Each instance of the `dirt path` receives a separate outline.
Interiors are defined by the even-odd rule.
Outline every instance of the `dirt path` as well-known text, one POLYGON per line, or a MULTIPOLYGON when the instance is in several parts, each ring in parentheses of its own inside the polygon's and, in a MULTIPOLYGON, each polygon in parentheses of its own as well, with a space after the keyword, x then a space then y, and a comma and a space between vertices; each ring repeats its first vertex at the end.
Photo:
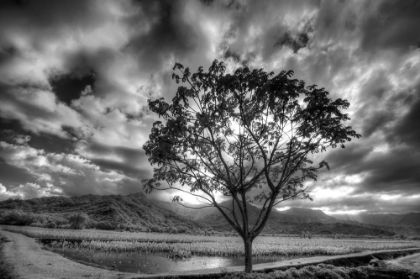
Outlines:
POLYGON ((128 273, 119 272, 106 270, 80 264, 65 258, 55 253, 41 249, 41 246, 33 239, 23 235, 6 231, 0 229, 0 234, 5 236, 11 241, 4 243, 3 252, 5 256, 5 261, 9 264, 13 266, 18 277, 22 279, 41 279, 90 278, 124 278, 128 273))
POLYGON ((403 267, 410 270, 420 273, 420 253, 418 253, 404 257, 398 258, 393 260, 385 261, 388 263, 403 267))

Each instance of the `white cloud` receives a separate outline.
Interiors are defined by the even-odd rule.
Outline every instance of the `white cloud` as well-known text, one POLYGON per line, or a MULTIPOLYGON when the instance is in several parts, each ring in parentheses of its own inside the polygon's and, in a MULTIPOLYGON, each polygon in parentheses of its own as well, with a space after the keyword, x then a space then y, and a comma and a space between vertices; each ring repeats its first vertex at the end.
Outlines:
MULTIPOLYGON (((420 54, 412 47, 397 51, 389 47, 380 47, 397 33, 399 27, 395 23, 389 31, 378 35, 368 32, 370 20, 386 10, 382 2, 323 2, 316 4, 312 1, 215 2, 207 6, 198 1, 166 5, 163 1, 150 4, 106 0, 102 1, 75 1, 51 1, 44 7, 35 4, 25 9, 13 8, 0 12, 0 33, 1 43, 0 86, 3 93, 0 105, 0 118, 19 120, 24 130, 40 135, 45 134, 74 139, 76 147, 75 154, 50 153, 29 147, 30 140, 27 136, 0 143, 0 156, 9 164, 27 171, 35 176, 41 189, 47 184, 62 188, 65 193, 118 193, 129 179, 116 170, 106 171, 91 162, 102 160, 135 169, 142 165, 150 167, 144 156, 137 155, 135 162, 130 161, 125 153, 114 152, 116 148, 141 149, 147 138, 156 115, 146 113, 147 97, 164 97, 169 102, 178 87, 169 77, 175 60, 194 71, 200 66, 207 68, 214 59, 225 60, 231 73, 245 60, 251 68, 263 68, 267 71, 295 70, 294 77, 305 81, 308 85, 317 84, 331 93, 331 98, 346 98, 352 105, 347 111, 352 119, 347 124, 365 137, 356 144, 371 155, 362 157, 357 163, 368 163, 396 151, 387 140, 387 133, 411 108, 410 104, 416 99, 420 77, 420 54), (95 83, 69 105, 60 101, 50 83, 50 78, 68 74, 81 75, 94 71, 95 83), (304 33, 308 40, 299 48, 284 40, 287 33, 295 41, 304 33), (109 152, 93 150, 94 145, 103 145, 109 152), (77 136, 70 136, 63 127, 69 128, 77 136), (366 44, 368 34, 373 36, 372 42, 366 44)), ((350 203, 363 198, 382 204, 393 200, 388 192, 381 193, 383 199, 370 193, 369 186, 364 184, 373 173, 346 163, 344 158, 328 172, 320 172, 318 181, 310 184, 318 206, 338 207, 328 199, 350 203), (369 193, 361 194, 364 186, 369 193)), ((410 17, 401 17, 395 13, 396 23, 410 24, 410 17)), ((333 153, 329 152, 314 155, 315 164, 333 153)), ((130 181, 133 190, 138 181, 130 181)), ((361 210, 358 205, 348 210, 361 210)))
POLYGON ((104 171, 87 159, 75 154, 66 154, 48 153, 42 150, 38 150, 26 145, 16 145, 0 142, 0 157, 8 164, 25 170, 35 176, 37 180, 37 184, 33 183, 26 184, 9 190, 23 197, 38 195, 47 195, 52 193, 56 193, 72 195, 77 194, 87 194, 91 193, 98 194, 117 194, 119 190, 124 190, 124 183, 132 179, 115 171, 104 171))
POLYGON ((55 187, 49 183, 49 187, 42 187, 35 183, 27 183, 19 185, 19 186, 8 189, 2 184, 0 182, 0 201, 5 200, 10 198, 15 199, 19 198, 20 199, 27 199, 45 197, 59 195, 63 192, 58 188, 55 187))
POLYGON ((311 196, 318 201, 320 200, 327 199, 338 199, 347 196, 353 192, 354 192, 354 188, 353 187, 345 186, 339 186, 328 188, 319 186, 314 188, 311 192, 311 196))

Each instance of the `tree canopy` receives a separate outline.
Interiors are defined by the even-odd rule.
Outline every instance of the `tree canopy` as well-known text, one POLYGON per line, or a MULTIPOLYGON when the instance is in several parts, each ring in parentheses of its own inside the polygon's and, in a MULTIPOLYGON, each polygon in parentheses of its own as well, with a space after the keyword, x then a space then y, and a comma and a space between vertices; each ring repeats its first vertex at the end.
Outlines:
MULTIPOLYGON (((261 69, 252 71, 248 68, 238 68, 233 74, 227 74, 225 64, 216 60, 206 73, 201 66, 195 74, 180 64, 175 63, 173 78, 176 82, 187 86, 179 86, 172 103, 168 103, 162 98, 148 101, 150 110, 158 114, 163 120, 154 123, 148 140, 143 147, 151 164, 155 166, 153 177, 144 183, 147 190, 160 189, 175 189, 197 196, 208 205, 216 207, 229 223, 244 239, 246 254, 252 254, 252 242, 262 231, 274 206, 287 199, 310 198, 303 181, 317 178, 317 169, 329 166, 324 160, 314 166, 308 155, 324 151, 330 147, 345 147, 344 144, 354 138, 361 137, 350 126, 346 126, 342 123, 350 118, 342 110, 349 108, 349 101, 341 99, 331 100, 327 91, 314 85, 306 86, 304 81, 292 78, 293 71, 282 71, 278 74, 268 73, 261 69), (256 203, 260 208, 260 214, 253 224, 249 224, 248 211, 249 203, 256 203), (228 200, 231 206, 222 205, 221 200, 228 200), (164 186, 158 181, 166 181, 169 186, 164 186)), ((246 271, 252 270, 250 259, 246 258, 246 271)), ((176 196, 175 201, 181 202, 180 198, 176 196)))

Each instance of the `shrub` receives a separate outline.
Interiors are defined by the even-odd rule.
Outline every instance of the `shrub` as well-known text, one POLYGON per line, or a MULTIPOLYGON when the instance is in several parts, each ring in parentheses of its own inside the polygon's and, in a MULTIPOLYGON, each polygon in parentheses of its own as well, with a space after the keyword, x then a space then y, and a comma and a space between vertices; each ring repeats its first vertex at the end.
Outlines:
POLYGON ((96 227, 96 229, 109 230, 115 230, 117 226, 118 225, 108 221, 103 221, 101 222, 97 222, 96 227))
POLYGON ((177 234, 178 233, 178 229, 174 227, 172 228, 170 228, 168 232, 172 234, 177 234))
POLYGON ((161 226, 153 224, 151 224, 150 223, 149 228, 152 232, 159 232, 157 233, 165 232, 165 228, 162 228, 161 226))
POLYGON ((23 226, 27 226, 33 223, 37 222, 36 217, 37 216, 31 213, 27 213, 19 210, 11 210, 3 213, 0 217, 0 223, 3 224, 14 225, 23 226))
POLYGON ((89 221, 89 217, 87 214, 80 212, 78 213, 76 213, 70 216, 69 220, 71 229, 84 229, 89 221))
POLYGON ((180 233, 185 233, 189 230, 187 227, 183 226, 180 226, 177 228, 179 234, 180 233))

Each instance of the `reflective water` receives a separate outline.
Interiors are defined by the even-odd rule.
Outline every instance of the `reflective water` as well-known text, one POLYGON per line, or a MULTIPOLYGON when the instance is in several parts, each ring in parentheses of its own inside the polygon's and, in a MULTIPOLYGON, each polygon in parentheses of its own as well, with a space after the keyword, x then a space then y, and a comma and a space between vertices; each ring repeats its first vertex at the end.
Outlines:
MULTIPOLYGON (((101 251, 96 251, 85 249, 54 249, 54 251, 68 258, 87 263, 92 263, 97 265, 109 267, 120 271, 138 273, 162 273, 180 271, 212 268, 234 266, 240 266, 244 264, 244 258, 240 257, 235 258, 221 257, 195 256, 188 259, 169 259, 165 254, 153 253, 118 253, 114 252, 110 253, 106 253, 101 251)), ((262 257, 253 259, 253 264, 284 260, 285 258, 262 257)))
MULTIPOLYGON (((168 273, 180 271, 223 267, 238 266, 244 265, 244 257, 230 257, 196 256, 186 259, 174 259, 168 258, 166 253, 158 253, 122 252, 107 252, 82 248, 75 249, 61 248, 53 248, 49 247, 49 249, 70 259, 88 264, 98 265, 104 267, 111 268, 120 271, 136 273, 144 273, 148 274, 159 273, 168 273)), ((253 258, 253 264, 264 263, 290 259, 293 257, 281 257, 263 257, 253 258)))

